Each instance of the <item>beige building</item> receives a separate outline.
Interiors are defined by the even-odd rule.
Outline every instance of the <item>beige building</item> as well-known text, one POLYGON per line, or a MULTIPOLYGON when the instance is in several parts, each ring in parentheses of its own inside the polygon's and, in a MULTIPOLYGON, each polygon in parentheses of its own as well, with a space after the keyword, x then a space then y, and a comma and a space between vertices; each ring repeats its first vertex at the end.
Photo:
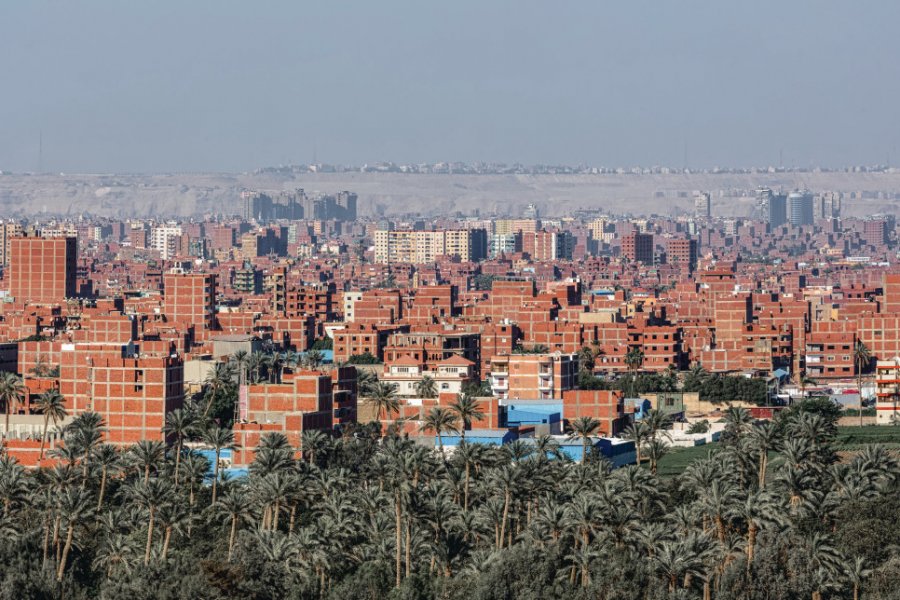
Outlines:
POLYGON ((520 231, 527 233, 533 233, 541 229, 541 221, 534 219, 501 219, 494 222, 493 235, 513 235, 520 231))
POLYGON ((343 318, 344 322, 353 322, 355 318, 355 304, 363 298, 363 292, 359 291, 351 291, 349 292, 344 292, 342 298, 343 318))
POLYGON ((465 261, 481 259, 486 249, 486 235, 484 230, 470 229, 440 231, 380 230, 375 231, 375 262, 380 264, 403 263, 414 263, 418 264, 434 262, 440 256, 458 256, 465 261))
POLYGON ((424 364, 412 357, 407 355, 385 365, 383 374, 378 377, 382 381, 396 385, 398 395, 409 397, 419 397, 415 386, 426 376, 431 377, 435 383, 436 393, 441 394, 459 394, 464 384, 474 379, 474 363, 458 355, 454 355, 435 364, 432 369, 426 370, 424 364))
POLYGON ((604 237, 608 223, 608 219, 602 217, 593 220, 589 223, 588 228, 593 239, 598 240, 604 239, 604 237))
POLYGON ((0 264, 5 266, 9 264, 10 249, 11 243, 11 239, 15 237, 21 237, 23 234, 23 229, 21 225, 17 223, 2 223, 0 226, 0 264))
POLYGON ((898 405, 900 405, 900 356, 887 360, 878 360, 876 368, 876 424, 881 425, 892 425, 898 417, 898 405))

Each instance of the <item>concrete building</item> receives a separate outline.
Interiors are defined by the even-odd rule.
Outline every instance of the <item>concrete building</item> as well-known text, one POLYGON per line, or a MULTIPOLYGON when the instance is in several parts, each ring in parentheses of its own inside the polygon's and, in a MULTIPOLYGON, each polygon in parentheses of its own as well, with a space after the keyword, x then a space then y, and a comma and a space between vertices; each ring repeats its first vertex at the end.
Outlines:
POLYGON ((668 240, 666 244, 666 258, 668 263, 678 265, 686 265, 692 270, 696 268, 698 256, 697 240, 691 239, 678 238, 668 240))
POLYGON ((695 216, 703 218, 707 218, 711 217, 711 197, 709 192, 704 192, 696 191, 694 194, 694 198, 695 216))
POLYGON ((622 238, 622 256, 628 260, 634 262, 640 262, 646 265, 652 265, 654 261, 654 237, 652 234, 640 233, 633 233, 622 238))
POLYGON ((813 198, 812 194, 805 190, 798 190, 790 193, 787 198, 787 214, 788 220, 792 226, 797 226, 812 225, 814 221, 813 198))
POLYGON ((423 264, 433 262, 440 256, 455 256, 464 261, 478 261, 487 257, 487 235, 485 229, 469 229, 434 231, 390 230, 382 229, 375 232, 375 262, 382 264, 405 263, 423 264))
POLYGON ((353 322, 355 318, 355 306, 357 302, 362 300, 363 296, 363 291, 350 291, 348 292, 344 292, 342 296, 342 309, 344 322, 349 323, 353 322))
POLYGON ((475 379, 476 364, 458 355, 454 355, 446 359, 430 365, 409 355, 405 355, 395 360, 385 363, 383 373, 378 377, 382 381, 396 385, 398 395, 412 397, 420 397, 416 390, 416 385, 426 376, 433 378, 438 394, 459 394, 464 384, 475 379))
POLYGON ((770 188, 763 187, 756 189, 757 205, 757 209, 762 219, 766 221, 771 229, 781 226, 787 222, 787 199, 785 195, 775 193, 770 188))
POLYGON ((152 229, 150 237, 150 247, 158 252, 163 260, 169 260, 175 257, 179 246, 179 242, 183 232, 180 225, 167 224, 157 226, 152 229))
POLYGON ((880 425, 893 425, 900 416, 897 411, 900 406, 900 355, 891 359, 877 361, 876 370, 876 422, 880 425))
POLYGON ((20 224, 13 222, 0 223, 0 265, 5 266, 9 264, 10 249, 13 238, 23 236, 23 229, 20 224))

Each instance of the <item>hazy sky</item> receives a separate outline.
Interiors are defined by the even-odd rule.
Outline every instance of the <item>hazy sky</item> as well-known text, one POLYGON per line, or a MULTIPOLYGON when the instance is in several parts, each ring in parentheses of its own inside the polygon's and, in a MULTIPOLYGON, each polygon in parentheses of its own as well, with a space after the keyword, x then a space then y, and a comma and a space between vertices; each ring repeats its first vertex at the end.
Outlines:
POLYGON ((43 168, 49 171, 239 171, 283 163, 312 161, 314 147, 321 162, 361 164, 374 161, 419 162, 446 160, 609 165, 682 164, 686 149, 688 166, 776 165, 782 149, 785 164, 849 164, 900 163, 900 1, 709 0, 537 1, 273 1, 0 0, 0 169, 20 171, 37 169, 39 132, 43 132, 43 168))

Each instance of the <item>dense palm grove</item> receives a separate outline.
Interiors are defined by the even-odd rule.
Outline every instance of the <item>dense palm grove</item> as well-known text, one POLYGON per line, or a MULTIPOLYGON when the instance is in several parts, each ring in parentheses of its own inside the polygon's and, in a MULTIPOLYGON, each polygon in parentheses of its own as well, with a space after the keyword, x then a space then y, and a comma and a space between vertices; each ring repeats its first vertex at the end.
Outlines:
POLYGON ((83 414, 65 429, 65 445, 53 450, 59 466, 30 473, 7 457, 0 462, 0 565, 0 594, 4 598, 606 598, 610 599, 703 598, 740 599, 895 598, 900 581, 898 468, 894 456, 872 447, 842 462, 829 445, 835 431, 834 414, 809 401, 772 422, 753 423, 745 411, 730 408, 723 449, 691 464, 679 478, 662 481, 642 465, 613 470, 597 455, 575 464, 547 438, 495 447, 464 443, 448 457, 400 436, 380 437, 378 423, 362 426, 335 440, 320 433, 306 433, 300 454, 279 435, 265 436, 245 479, 210 478, 210 461, 189 449, 197 439, 218 452, 233 445, 231 432, 204 419, 201 411, 189 408, 170 414, 166 429, 175 443, 144 442, 122 451, 102 442, 102 421, 94 414, 83 414))

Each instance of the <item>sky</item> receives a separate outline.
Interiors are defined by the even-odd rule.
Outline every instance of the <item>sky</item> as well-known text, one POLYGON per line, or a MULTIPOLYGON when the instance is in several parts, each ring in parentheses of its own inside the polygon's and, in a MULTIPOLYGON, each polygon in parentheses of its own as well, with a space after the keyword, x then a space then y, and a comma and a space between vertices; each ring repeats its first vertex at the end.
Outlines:
POLYGON ((138 2, 115 0, 0 0, 0 170, 63 172, 242 172, 265 166, 319 162, 356 165, 381 161, 404 163, 451 161, 544 164, 712 166, 831 166, 900 163, 900 2, 811 0, 695 1, 510 0, 395 1, 193 0, 138 2))

